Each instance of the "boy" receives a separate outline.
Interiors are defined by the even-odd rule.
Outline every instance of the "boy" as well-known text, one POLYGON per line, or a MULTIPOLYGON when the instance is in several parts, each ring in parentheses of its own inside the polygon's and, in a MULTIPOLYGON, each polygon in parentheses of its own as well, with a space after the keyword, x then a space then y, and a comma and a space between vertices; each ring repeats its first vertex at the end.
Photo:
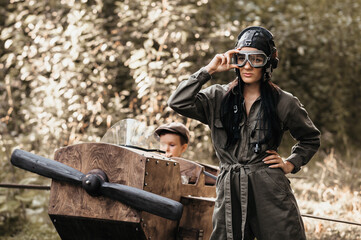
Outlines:
POLYGON ((164 124, 160 126, 155 130, 155 134, 159 135, 160 141, 160 150, 162 150, 166 152, 165 156, 168 157, 181 157, 181 156, 186 150, 188 146, 189 138, 190 138, 189 131, 186 126, 181 123, 177 122, 173 122, 168 124, 164 124))

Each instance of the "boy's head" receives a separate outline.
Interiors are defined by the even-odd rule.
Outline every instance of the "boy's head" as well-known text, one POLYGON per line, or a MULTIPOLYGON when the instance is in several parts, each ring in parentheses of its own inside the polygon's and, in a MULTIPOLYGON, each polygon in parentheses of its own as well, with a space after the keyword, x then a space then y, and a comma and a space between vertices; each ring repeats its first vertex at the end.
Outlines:
POLYGON ((182 153, 184 153, 186 150, 188 146, 189 138, 190 138, 189 131, 186 126, 181 123, 177 122, 173 122, 171 123, 162 125, 158 127, 155 131, 155 133, 159 136, 160 140, 161 150, 165 151, 167 157, 181 157, 182 153))

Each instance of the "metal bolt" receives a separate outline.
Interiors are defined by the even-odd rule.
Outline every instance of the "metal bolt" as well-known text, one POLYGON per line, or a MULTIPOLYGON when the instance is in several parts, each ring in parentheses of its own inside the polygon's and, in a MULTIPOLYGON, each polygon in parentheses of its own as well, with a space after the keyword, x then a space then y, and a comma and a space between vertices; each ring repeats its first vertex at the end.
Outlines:
POLYGON ((146 161, 147 162, 151 161, 147 158, 146 161))
POLYGON ((137 228, 134 230, 139 231, 139 229, 137 228))
POLYGON ((143 226, 146 227, 146 224, 144 222, 143 226))
POLYGON ((157 160, 156 163, 157 164, 160 162, 157 160))
POLYGON ((147 186, 147 183, 144 183, 144 186, 147 186))
POLYGON ((198 239, 201 240, 203 239, 203 233, 204 231, 203 230, 199 230, 198 238, 199 237, 198 239))
POLYGON ((169 166, 169 163, 167 161, 166 166, 169 166))
POLYGON ((56 219, 53 220, 55 224, 56 220, 56 219))
POLYGON ((148 172, 145 172, 145 175, 148 175, 148 172))
POLYGON ((178 163, 174 163, 174 166, 178 165, 176 164, 178 163))

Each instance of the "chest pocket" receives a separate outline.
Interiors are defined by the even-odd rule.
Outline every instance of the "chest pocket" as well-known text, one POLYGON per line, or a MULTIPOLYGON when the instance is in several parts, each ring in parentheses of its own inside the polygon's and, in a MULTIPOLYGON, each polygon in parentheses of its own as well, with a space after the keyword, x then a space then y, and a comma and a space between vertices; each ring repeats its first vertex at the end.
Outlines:
MULTIPOLYGON (((227 141, 227 135, 224 127, 220 119, 218 118, 216 118, 214 122, 214 128, 212 132, 212 140, 216 148, 217 147, 225 148, 227 141)), ((243 118, 239 125, 240 127, 241 135, 241 139, 243 138, 242 133, 245 126, 245 121, 243 118)), ((232 148, 235 146, 231 147, 232 148)))

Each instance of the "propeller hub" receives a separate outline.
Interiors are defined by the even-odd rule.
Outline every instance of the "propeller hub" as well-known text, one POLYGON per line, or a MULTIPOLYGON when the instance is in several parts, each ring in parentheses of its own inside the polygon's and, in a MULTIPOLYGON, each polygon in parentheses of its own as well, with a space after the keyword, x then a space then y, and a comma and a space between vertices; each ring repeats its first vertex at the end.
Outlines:
POLYGON ((99 190, 102 185, 104 182, 108 182, 108 178, 107 176, 102 170, 98 169, 93 169, 95 170, 92 170, 88 173, 85 176, 82 180, 82 187, 86 190, 89 195, 94 196, 100 196, 100 194, 99 190))

